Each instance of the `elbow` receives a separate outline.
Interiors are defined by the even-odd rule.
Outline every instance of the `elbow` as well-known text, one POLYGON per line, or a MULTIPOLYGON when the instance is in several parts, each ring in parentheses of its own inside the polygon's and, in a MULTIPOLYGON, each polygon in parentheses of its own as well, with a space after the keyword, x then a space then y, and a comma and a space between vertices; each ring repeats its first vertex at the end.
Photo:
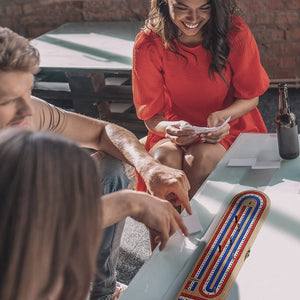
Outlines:
POLYGON ((259 97, 256 97, 251 100, 253 100, 252 103, 253 109, 257 107, 259 103, 259 97))
POLYGON ((144 120, 144 123, 147 129, 147 130, 151 132, 153 127, 153 122, 149 120, 144 120))

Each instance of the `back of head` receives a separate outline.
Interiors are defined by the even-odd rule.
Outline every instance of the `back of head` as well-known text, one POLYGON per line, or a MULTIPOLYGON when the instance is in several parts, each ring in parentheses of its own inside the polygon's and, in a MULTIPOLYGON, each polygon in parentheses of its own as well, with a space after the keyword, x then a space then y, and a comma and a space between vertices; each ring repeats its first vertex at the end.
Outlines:
POLYGON ((47 299, 49 295, 57 295, 53 299, 76 300, 85 299, 94 274, 95 260, 100 236, 99 211, 100 183, 97 167, 93 159, 84 151, 71 142, 49 133, 41 132, 33 132, 17 129, 7 129, 0 132, 0 276, 0 299, 15 300, 26 300, 47 299))
POLYGON ((0 71, 8 72, 9 71, 21 71, 35 73, 39 70, 39 55, 38 50, 31 46, 28 40, 7 28, 0 27, 0 71))

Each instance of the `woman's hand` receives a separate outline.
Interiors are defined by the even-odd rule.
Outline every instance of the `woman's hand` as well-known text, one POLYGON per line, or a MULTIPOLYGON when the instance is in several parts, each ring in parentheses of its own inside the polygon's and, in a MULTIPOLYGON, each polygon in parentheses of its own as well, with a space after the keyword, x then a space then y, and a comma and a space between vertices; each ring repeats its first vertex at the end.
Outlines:
MULTIPOLYGON (((229 134, 230 126, 227 122, 221 129, 220 129, 214 132, 207 133, 201 134, 200 135, 202 142, 210 143, 215 144, 219 142, 225 137, 229 134)), ((215 112, 210 114, 208 117, 207 121, 208 127, 213 127, 220 126, 229 116, 223 111, 217 111, 215 112)))
POLYGON ((173 121, 166 127, 165 132, 165 137, 169 139, 170 139, 170 141, 179 146, 187 146, 193 143, 197 138, 197 136, 194 130, 188 122, 182 121, 173 121))
POLYGON ((176 231, 178 227, 185 236, 189 236, 189 232, 183 221, 182 217, 179 214, 174 208, 168 201, 159 199, 148 194, 135 192, 132 197, 136 198, 135 204, 136 208, 136 212, 130 214, 130 216, 136 220, 145 224, 148 228, 154 232, 156 236, 155 241, 157 242, 161 242, 159 249, 163 250, 166 246, 168 240, 176 231))
POLYGON ((189 123, 185 121, 169 121, 165 118, 163 114, 157 114, 148 120, 144 120, 145 124, 149 131, 159 136, 165 137, 175 144, 179 146, 187 146, 194 142, 197 138, 195 131, 189 123))
POLYGON ((138 221, 143 223, 156 234, 156 242, 161 241, 160 250, 164 249, 168 240, 176 231, 178 227, 185 236, 189 236, 188 230, 184 223, 182 218, 180 215, 168 201, 157 198, 147 193, 133 191, 131 190, 122 190, 120 191, 104 195, 99 200, 99 216, 101 224, 105 228, 129 216, 138 221))

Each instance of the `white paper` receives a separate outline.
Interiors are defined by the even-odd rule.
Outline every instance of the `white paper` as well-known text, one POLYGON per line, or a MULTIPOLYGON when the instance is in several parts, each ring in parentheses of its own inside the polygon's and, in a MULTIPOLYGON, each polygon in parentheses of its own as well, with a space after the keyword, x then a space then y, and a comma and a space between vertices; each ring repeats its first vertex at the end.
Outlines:
POLYGON ((214 127, 201 127, 189 125, 182 126, 181 129, 194 129, 195 133, 198 135, 202 133, 207 133, 216 131, 220 129, 226 125, 229 121, 231 117, 230 115, 220 126, 214 127))
POLYGON ((249 166, 253 169, 271 169, 280 168, 280 160, 274 160, 266 161, 268 160, 258 161, 254 158, 231 158, 228 163, 227 166, 232 167, 245 167, 249 166))
POLYGON ((271 186, 267 186, 265 190, 265 193, 269 195, 269 193, 275 193, 275 194, 279 193, 283 195, 284 195, 283 200, 289 194, 290 196, 295 197, 295 194, 300 194, 300 182, 286 179, 282 179, 282 181, 275 184, 271 186))
POLYGON ((256 162, 256 158, 231 158, 228 163, 228 166, 250 166, 252 167, 256 162))
POLYGON ((252 169, 271 169, 280 168, 280 160, 275 160, 271 161, 256 161, 254 165, 252 165, 252 169))
POLYGON ((193 215, 184 216, 182 217, 184 222, 184 223, 188 229, 190 234, 197 233, 195 232, 200 232, 204 229, 203 228, 199 220, 199 218, 197 214, 191 214, 193 215))

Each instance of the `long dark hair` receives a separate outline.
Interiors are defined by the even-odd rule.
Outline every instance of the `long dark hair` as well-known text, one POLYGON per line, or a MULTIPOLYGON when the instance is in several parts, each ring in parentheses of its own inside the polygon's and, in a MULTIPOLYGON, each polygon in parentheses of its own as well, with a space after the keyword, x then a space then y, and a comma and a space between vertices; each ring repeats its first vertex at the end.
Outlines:
POLYGON ((0 277, 0 299, 26 300, 45 299, 55 291, 59 300, 81 300, 86 298, 93 278, 96 264, 96 256, 99 243, 101 228, 101 208, 99 201, 101 190, 98 171, 95 161, 85 152, 72 142, 46 132, 32 132, 24 130, 6 129, 0 132, 0 277))
MULTIPOLYGON (((209 75, 214 78, 215 73, 217 73, 224 79, 222 72, 225 69, 227 60, 230 52, 230 47, 228 39, 228 32, 233 26, 231 18, 237 11, 236 0, 221 0, 215 1, 210 1, 211 9, 211 15, 209 20, 203 28, 203 41, 201 45, 211 53, 212 59, 209 68, 209 75)), ((172 21, 170 17, 168 5, 165 0, 151 0, 150 12, 146 21, 146 27, 151 28, 151 30, 159 35, 163 39, 165 48, 166 48, 173 52, 178 54, 178 47, 174 40, 178 40, 178 28, 172 21)))

